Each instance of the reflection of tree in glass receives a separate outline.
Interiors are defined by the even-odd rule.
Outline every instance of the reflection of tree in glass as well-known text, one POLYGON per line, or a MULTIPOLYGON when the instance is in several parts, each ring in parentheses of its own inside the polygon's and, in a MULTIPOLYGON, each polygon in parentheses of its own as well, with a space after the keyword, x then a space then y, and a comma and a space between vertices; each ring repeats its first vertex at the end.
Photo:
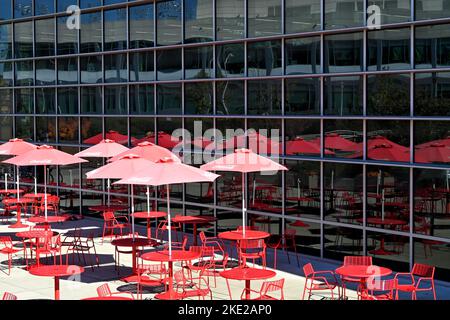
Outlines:
POLYGON ((410 110, 409 101, 409 78, 405 77, 399 78, 399 76, 385 75, 377 75, 373 77, 369 77, 368 95, 367 106, 369 115, 392 115, 401 116, 408 115, 410 110))

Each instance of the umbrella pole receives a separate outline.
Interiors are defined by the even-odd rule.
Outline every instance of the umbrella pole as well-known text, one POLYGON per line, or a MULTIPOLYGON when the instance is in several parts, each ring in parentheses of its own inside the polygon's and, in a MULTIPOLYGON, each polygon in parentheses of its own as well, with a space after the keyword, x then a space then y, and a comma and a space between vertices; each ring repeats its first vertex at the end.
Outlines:
POLYGON ((244 237, 246 232, 245 227, 246 212, 245 203, 245 183, 244 179, 245 175, 246 174, 242 173, 242 212, 243 210, 242 217, 243 233, 244 237))
POLYGON ((44 204, 45 220, 47 220, 47 167, 48 166, 44 165, 44 204))
POLYGON ((109 207, 110 203, 110 189, 111 187, 110 182, 110 178, 108 178, 107 181, 107 204, 109 207))
POLYGON ((135 231, 134 214, 134 188, 132 183, 131 188, 131 210, 132 228, 132 238, 134 242, 135 236, 135 231))
POLYGON ((170 205, 170 198, 169 189, 169 185, 166 185, 167 193, 167 203, 168 227, 168 232, 169 250, 169 257, 171 257, 172 253, 172 248, 171 229, 171 224, 170 205))
POLYGON ((17 167, 17 183, 16 181, 17 187, 17 199, 19 202, 20 198, 19 189, 20 189, 19 180, 19 167, 17 167))
POLYGON ((147 194, 146 192, 147 196, 147 211, 149 215, 150 212, 150 199, 149 192, 149 188, 147 185, 147 194))

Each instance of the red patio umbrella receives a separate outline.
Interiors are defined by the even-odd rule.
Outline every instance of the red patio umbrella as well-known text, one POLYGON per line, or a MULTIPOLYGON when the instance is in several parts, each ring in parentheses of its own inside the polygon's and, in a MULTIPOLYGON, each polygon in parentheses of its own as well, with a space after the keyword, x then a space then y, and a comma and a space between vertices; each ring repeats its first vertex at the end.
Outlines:
MULTIPOLYGON (((126 151, 130 149, 110 139, 104 139, 97 144, 84 150, 80 152, 74 155, 81 158, 84 157, 109 158, 126 151)), ((108 205, 110 204, 110 180, 108 177, 107 181, 108 205)))
POLYGON ((450 148, 445 146, 446 145, 438 143, 434 143, 427 146, 419 148, 417 146, 415 149, 415 161, 425 163, 450 163, 450 148))
POLYGON ((245 236, 245 221, 246 217, 245 194, 245 183, 244 174, 252 172, 262 172, 284 170, 288 170, 287 168, 270 159, 257 154, 248 149, 237 149, 234 153, 230 154, 201 166, 200 169, 211 171, 224 171, 241 172, 242 176, 242 190, 243 194, 242 199, 242 205, 243 215, 242 219, 243 225, 243 232, 245 236))
POLYGON ((442 139, 440 139, 436 140, 427 142, 422 144, 416 145, 416 148, 420 148, 427 147, 434 144, 442 144, 446 147, 450 148, 450 136, 447 137, 442 139))
MULTIPOLYGON (((367 159, 378 160, 390 161, 403 162, 410 162, 410 153, 408 148, 397 144, 382 143, 380 144, 371 144, 367 151, 367 159)), ((363 153, 364 152, 360 151, 348 157, 349 158, 355 158, 362 157, 363 153)))
POLYGON ((247 138, 248 140, 248 149, 249 149, 256 153, 277 154, 281 154, 281 145, 280 143, 257 132, 250 131, 243 134, 234 136, 223 141, 218 141, 216 146, 214 146, 214 143, 210 143, 207 147, 208 150, 223 150, 247 148, 247 138))
MULTIPOLYGON (((109 130, 109 131, 105 133, 105 139, 109 140, 113 140, 118 143, 121 144, 127 144, 128 142, 128 136, 126 135, 121 134, 118 132, 113 130, 109 130)), ((97 144, 103 141, 104 139, 103 134, 101 133, 89 138, 88 138, 83 141, 84 144, 97 144)), ((137 139, 133 137, 131 137, 131 143, 133 144, 137 139)))
MULTIPOLYGON (((358 144, 354 142, 344 138, 338 134, 336 133, 327 133, 324 138, 325 148, 334 150, 349 151, 354 151, 358 144)), ((320 144, 320 137, 318 137, 312 140, 311 141, 311 142, 320 144)))
POLYGON ((153 133, 152 133, 141 139, 135 140, 133 144, 134 146, 142 142, 150 142, 157 145, 168 149, 172 149, 180 143, 180 140, 167 133, 163 131, 159 131, 157 134, 153 133))
POLYGON ((46 167, 50 165, 68 165, 78 163, 87 162, 86 160, 82 159, 56 149, 54 147, 46 145, 42 145, 34 149, 10 159, 3 161, 5 163, 13 164, 17 166, 44 166, 44 191, 45 195, 44 199, 45 211, 45 218, 47 218, 47 176, 46 167))
MULTIPOLYGON (((303 154, 314 154, 316 155, 321 153, 321 150, 320 145, 307 141, 300 137, 298 137, 293 140, 289 141, 286 142, 286 154, 288 155, 303 154)), ((335 154, 332 150, 325 149, 324 152, 328 155, 333 155, 335 154)))
POLYGON ((155 162, 162 158, 167 157, 172 158, 176 161, 181 162, 181 160, 173 153, 169 150, 163 147, 162 147, 150 142, 146 141, 140 143, 135 147, 131 149, 127 150, 116 155, 107 161, 109 162, 113 162, 121 158, 126 155, 133 154, 150 161, 155 162))

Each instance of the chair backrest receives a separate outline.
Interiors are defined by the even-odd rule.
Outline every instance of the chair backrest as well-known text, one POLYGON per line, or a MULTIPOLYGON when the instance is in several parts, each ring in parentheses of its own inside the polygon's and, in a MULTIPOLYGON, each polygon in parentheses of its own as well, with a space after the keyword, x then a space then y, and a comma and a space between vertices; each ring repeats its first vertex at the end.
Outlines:
POLYGON ((374 279, 373 283, 369 282, 367 283, 367 287, 370 291, 374 292, 375 291, 392 291, 396 288, 397 280, 398 279, 391 278, 393 279, 388 279, 382 280, 378 279, 374 279))
POLYGON ((10 236, 0 236, 0 249, 1 247, 6 248, 12 248, 13 246, 12 240, 10 236))
POLYGON ((110 211, 108 211, 103 213, 103 217, 105 221, 113 221, 117 220, 115 218, 114 212, 110 211))
POLYGON ((108 284, 106 283, 100 286, 96 289, 97 291, 98 296, 101 297, 111 296, 112 294, 111 290, 110 289, 108 284))
POLYGON ((413 275, 421 277, 430 278, 434 278, 435 267, 433 266, 417 263, 415 263, 411 272, 413 275))
POLYGON ((370 256, 345 256, 344 259, 344 265, 360 265, 369 266, 373 264, 372 261, 372 257, 370 256))
POLYGON ((253 240, 244 240, 240 241, 240 249, 264 249, 265 247, 265 243, 264 239, 257 239, 253 240))
POLYGON ((204 232, 205 231, 202 231, 199 233, 200 239, 202 243, 206 241, 206 236, 204 232))
POLYGON ((314 269, 311 263, 309 263, 303 266, 303 268, 304 274, 306 278, 308 278, 314 273, 314 269))
POLYGON ((4 292, 2 299, 3 300, 16 300, 18 299, 16 295, 13 294, 8 292, 4 292))
POLYGON ((280 291, 280 299, 284 301, 284 285, 285 279, 283 278, 278 280, 268 281, 263 282, 262 286, 260 291, 261 295, 266 295, 270 292, 275 292, 280 291))
POLYGON ((36 230, 51 231, 51 227, 50 224, 47 224, 43 223, 45 224, 40 224, 30 227, 30 230, 36 230))

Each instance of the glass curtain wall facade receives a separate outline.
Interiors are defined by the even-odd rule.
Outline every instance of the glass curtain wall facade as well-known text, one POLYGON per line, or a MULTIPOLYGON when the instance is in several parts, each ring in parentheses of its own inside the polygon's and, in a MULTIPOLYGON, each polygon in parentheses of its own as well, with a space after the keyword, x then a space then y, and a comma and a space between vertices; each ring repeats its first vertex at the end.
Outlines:
MULTIPOLYGON (((290 170, 273 175, 251 174, 246 175, 249 214, 248 223, 279 235, 287 228, 295 229, 299 252, 339 260, 345 255, 371 254, 377 263, 407 271, 415 261, 437 265, 437 278, 449 280, 450 258, 450 0, 174 0, 162 1, 78 0, 2 0, 0 6, 0 142, 14 137, 55 146, 72 154, 107 137, 131 147, 142 141, 150 141, 173 149, 185 133, 172 140, 166 136, 181 128, 188 130, 192 140, 208 135, 211 129, 255 130, 269 138, 275 138, 274 130, 279 130, 279 158, 290 170), (81 29, 68 28, 69 14, 65 11, 70 4, 81 7, 81 29), (380 27, 374 29, 366 9, 374 4, 380 8, 380 27), (314 144, 315 148, 305 148, 305 143, 314 144), (201 130, 193 130, 199 122, 201 130)), ((212 214, 218 217, 217 224, 204 230, 212 234, 236 227, 240 222, 241 174, 223 173, 214 184, 196 184, 171 186, 172 214, 212 214)), ((86 214, 88 206, 104 201, 106 192, 105 182, 85 180, 85 173, 103 164, 103 159, 90 159, 88 164, 49 169, 50 190, 64 197, 62 206, 86 214)), ((22 179, 31 186, 35 175, 40 187, 44 181, 42 169, 21 168, 22 179)), ((201 159, 202 143, 193 143, 183 148, 185 160, 201 159)), ((165 191, 152 189, 152 206, 165 209, 165 191)), ((129 201, 129 188, 113 186, 113 200, 129 201)), ((136 188, 139 206, 145 207, 145 188, 136 188)), ((15 169, 1 164, 3 174, 15 169)), ((220 143, 221 137, 214 136, 212 140, 220 143)))

